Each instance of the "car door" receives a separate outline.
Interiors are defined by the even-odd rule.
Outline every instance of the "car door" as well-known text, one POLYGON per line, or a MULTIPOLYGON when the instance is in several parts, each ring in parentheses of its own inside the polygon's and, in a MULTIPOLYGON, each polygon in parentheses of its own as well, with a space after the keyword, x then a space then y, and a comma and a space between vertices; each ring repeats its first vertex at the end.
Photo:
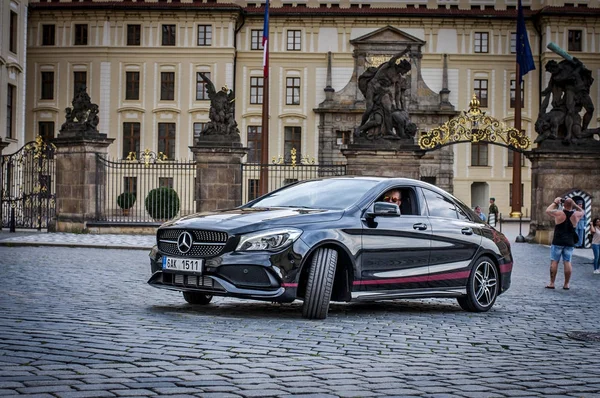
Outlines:
POLYGON ((424 203, 423 199, 418 197, 414 188, 402 187, 404 203, 401 207, 406 214, 388 216, 362 217, 363 227, 361 262, 361 271, 358 290, 380 292, 398 290, 423 288, 427 286, 428 267, 430 251, 431 228, 427 217, 421 208, 424 203))
POLYGON ((429 287, 444 288, 450 288, 466 286, 470 271, 471 261, 479 248, 481 243, 481 229, 479 223, 471 221, 458 204, 451 198, 423 187, 423 194, 426 201, 432 233, 429 266, 429 287))

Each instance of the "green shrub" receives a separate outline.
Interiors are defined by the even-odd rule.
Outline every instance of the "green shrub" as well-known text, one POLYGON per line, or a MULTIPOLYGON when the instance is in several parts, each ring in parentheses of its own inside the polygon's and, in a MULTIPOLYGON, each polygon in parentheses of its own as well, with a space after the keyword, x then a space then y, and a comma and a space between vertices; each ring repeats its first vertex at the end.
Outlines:
POLYGON ((152 218, 156 220, 166 220, 171 219, 176 216, 179 211, 180 205, 180 201, 177 193, 174 189, 166 187, 159 188, 155 188, 149 192, 145 199, 145 208, 152 218))
POLYGON ((131 192, 122 192, 117 198, 117 202, 118 206, 122 209, 130 209, 135 204, 136 198, 136 194, 131 192))

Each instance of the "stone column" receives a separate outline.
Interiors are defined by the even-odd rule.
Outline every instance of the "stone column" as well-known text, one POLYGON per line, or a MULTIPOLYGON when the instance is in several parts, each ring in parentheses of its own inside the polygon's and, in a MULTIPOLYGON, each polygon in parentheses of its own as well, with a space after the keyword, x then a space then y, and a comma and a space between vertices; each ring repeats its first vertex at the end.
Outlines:
POLYGON ((341 149, 347 160, 347 175, 362 176, 401 177, 419 179, 420 171, 420 155, 418 151, 419 148, 410 141, 405 145, 387 145, 383 139, 381 144, 366 145, 360 144, 350 144, 347 149, 341 149))
POLYGON ((115 139, 104 138, 107 136, 98 134, 98 138, 82 138, 60 137, 52 141, 57 148, 55 153, 56 171, 56 232, 85 232, 87 228, 87 222, 96 220, 99 210, 97 193, 104 194, 105 174, 103 169, 97 169, 96 153, 106 154, 109 146, 115 139))
POLYGON ((233 142, 214 143, 208 142, 197 142, 195 146, 189 148, 193 152, 196 165, 196 184, 195 188, 196 210, 202 212, 236 207, 242 204, 242 185, 241 160, 247 153, 249 149, 242 147, 241 143, 233 142))
POLYGON ((530 230, 527 240, 543 244, 551 244, 555 224, 552 218, 545 214, 545 210, 556 197, 563 197, 574 190, 579 190, 587 193, 593 198, 591 203, 592 209, 591 214, 600 214, 600 164, 598 160, 598 152, 600 145, 590 145, 583 148, 573 145, 566 147, 559 142, 550 142, 544 141, 539 147, 525 154, 532 163, 532 180, 531 217, 530 230))

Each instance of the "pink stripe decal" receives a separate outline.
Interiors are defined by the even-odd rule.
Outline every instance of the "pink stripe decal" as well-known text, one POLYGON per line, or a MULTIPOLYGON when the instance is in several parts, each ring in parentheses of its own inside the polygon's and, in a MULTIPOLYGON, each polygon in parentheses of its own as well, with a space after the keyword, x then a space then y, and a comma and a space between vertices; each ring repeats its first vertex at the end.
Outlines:
POLYGON ((504 264, 500 265, 500 272, 503 273, 507 273, 512 271, 513 267, 513 263, 506 263, 508 264, 504 264))
POLYGON ((282 283, 281 286, 285 288, 296 288, 298 287, 298 283, 282 283))
POLYGON ((430 274, 429 280, 432 281, 446 280, 459 279, 464 279, 468 278, 470 274, 469 270, 465 271, 463 271, 450 273, 431 275, 430 274))
POLYGON ((458 272, 448 273, 428 276, 407 277, 401 278, 386 279, 370 280, 354 281, 353 285, 366 285, 389 284, 398 284, 407 283, 424 282, 434 280, 443 280, 460 279, 464 279, 469 277, 469 271, 462 271, 458 272))

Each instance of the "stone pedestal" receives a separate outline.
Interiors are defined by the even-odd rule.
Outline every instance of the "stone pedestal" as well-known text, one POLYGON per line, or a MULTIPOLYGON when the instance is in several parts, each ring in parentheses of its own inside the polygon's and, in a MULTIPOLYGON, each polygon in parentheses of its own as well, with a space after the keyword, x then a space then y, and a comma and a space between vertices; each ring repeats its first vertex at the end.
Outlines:
POLYGON ((55 153, 56 171, 56 232, 87 232, 87 222, 96 220, 98 210, 97 205, 98 193, 104 194, 104 188, 97 192, 98 186, 103 187, 105 183, 104 169, 97 169, 96 153, 107 154, 108 146, 115 140, 99 137, 95 139, 89 138, 66 138, 60 137, 52 141, 57 148, 55 153))
POLYGON ((247 154, 248 150, 239 143, 221 142, 207 142, 197 141, 195 146, 190 148, 193 153, 196 164, 196 184, 195 188, 196 210, 202 212, 236 207, 242 204, 242 187, 241 158, 247 154))
POLYGON ((529 236, 525 240, 543 244, 550 244, 553 238, 554 220, 544 212, 556 197, 564 197, 577 191, 577 196, 582 196, 588 199, 591 212, 586 209, 589 224, 590 220, 589 215, 595 216, 600 213, 600 165, 598 152, 600 147, 596 145, 574 146, 564 146, 559 141, 551 142, 545 141, 537 148, 525 154, 532 163, 532 193, 531 204, 532 210, 529 236))

